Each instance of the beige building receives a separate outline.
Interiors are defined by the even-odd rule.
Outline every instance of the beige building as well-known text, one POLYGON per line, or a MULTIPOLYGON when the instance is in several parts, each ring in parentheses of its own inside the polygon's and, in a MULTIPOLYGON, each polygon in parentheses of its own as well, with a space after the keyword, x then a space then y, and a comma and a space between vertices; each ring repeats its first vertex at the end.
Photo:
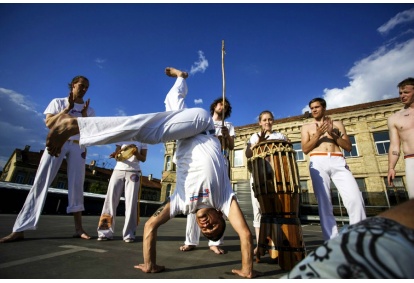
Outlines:
MULTIPOLYGON (((22 184, 33 185, 34 179, 44 150, 37 152, 30 151, 30 146, 27 145, 24 149, 20 149, 16 148, 5 165, 0 176, 0 182, 8 182, 22 184)), ((92 161, 90 165, 85 165, 85 173, 84 192, 88 192, 100 194, 106 194, 107 189, 113 170, 96 166, 96 162, 92 161)), ((155 178, 154 179, 151 174, 148 176, 142 176, 141 183, 142 192, 141 197, 142 200, 156 201, 156 202, 160 201, 161 184, 159 179, 155 178)), ((68 186, 67 179, 67 166, 66 159, 64 159, 58 172, 50 187, 54 188, 67 190, 68 186)))
MULTIPOLYGON (((373 215, 407 199, 405 171, 403 158, 400 158, 395 169, 397 177, 395 181, 396 188, 387 187, 388 159, 389 137, 387 123, 387 118, 402 108, 402 104, 398 98, 389 99, 329 110, 329 104, 326 114, 335 120, 340 120, 344 125, 353 145, 351 152, 344 152, 348 166, 356 179, 364 198, 368 215, 373 215)), ((279 119, 274 121, 273 129, 287 135, 291 141, 296 152, 296 160, 299 172, 301 192, 301 210, 306 214, 317 214, 317 203, 314 195, 309 173, 309 157, 303 154, 301 147, 301 128, 303 124, 310 122, 313 118, 308 113, 297 116, 279 119)), ((247 168, 247 160, 244 153, 246 144, 251 135, 259 131, 258 123, 235 127, 236 132, 235 147, 231 154, 231 181, 240 201, 245 203, 245 210, 249 212, 250 207, 250 189, 249 182, 250 174, 247 168)), ((175 142, 165 143, 165 158, 162 179, 161 202, 175 190, 175 166, 172 162, 172 157, 175 151, 175 142)), ((339 208, 334 212, 341 216, 345 214, 339 196, 335 187, 332 183, 331 188, 334 207, 339 208)))

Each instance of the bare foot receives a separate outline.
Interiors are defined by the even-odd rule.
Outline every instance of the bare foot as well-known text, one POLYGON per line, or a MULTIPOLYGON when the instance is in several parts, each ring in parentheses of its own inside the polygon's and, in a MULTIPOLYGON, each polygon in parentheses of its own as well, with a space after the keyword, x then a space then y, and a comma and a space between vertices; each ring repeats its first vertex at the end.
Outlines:
POLYGON ((196 246, 194 245, 184 245, 180 247, 180 250, 183 251, 190 251, 194 250, 196 246))
POLYGON ((88 240, 92 238, 86 233, 86 232, 82 230, 83 231, 76 231, 76 232, 73 236, 73 238, 79 238, 88 240))
POLYGON ((214 252, 216 254, 223 254, 226 252, 220 248, 218 247, 220 246, 210 246, 210 250, 214 252))
POLYGON ((185 80, 188 76, 188 73, 186 72, 181 71, 172 67, 167 67, 165 70, 166 75, 172 77, 183 77, 185 80))
POLYGON ((5 243, 17 241, 25 239, 24 238, 24 232, 13 232, 7 236, 0 239, 0 243, 5 243))
POLYGON ((71 116, 67 114, 63 114, 61 117, 50 130, 47 137, 46 144, 47 149, 50 155, 55 156, 59 156, 61 149, 63 145, 68 139, 70 137, 74 135, 79 133, 79 129, 76 118, 71 116))
POLYGON ((241 269, 242 270, 233 269, 232 272, 234 274, 236 274, 242 277, 247 278, 253 278, 264 275, 262 274, 264 273, 259 272, 255 270, 251 270, 249 273, 249 271, 245 272, 245 271, 241 269))
POLYGON ((134 267, 134 268, 139 269, 144 272, 147 273, 157 273, 161 272, 165 270, 165 268, 164 266, 160 266, 156 265, 149 267, 145 264, 140 264, 135 266, 134 267))

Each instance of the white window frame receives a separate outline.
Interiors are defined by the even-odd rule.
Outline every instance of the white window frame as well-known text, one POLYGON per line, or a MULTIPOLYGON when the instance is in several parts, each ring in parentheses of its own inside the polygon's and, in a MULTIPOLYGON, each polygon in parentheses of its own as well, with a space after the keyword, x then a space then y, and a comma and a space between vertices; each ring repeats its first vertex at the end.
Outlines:
POLYGON ((296 161, 304 161, 306 160, 305 155, 302 150, 301 146, 301 142, 296 142, 292 143, 292 144, 294 151, 295 149, 296 155, 296 161), (299 145, 299 148, 297 149, 296 150, 295 145, 299 145), (298 158, 301 157, 303 158, 298 158))
POLYGON ((383 131, 379 132, 375 132, 373 133, 373 137, 377 154, 379 155, 383 155, 388 154, 390 142, 389 136, 389 132, 387 131, 383 131), (384 139, 385 140, 377 140, 376 138, 376 134, 385 134, 388 136, 388 140, 384 139), (385 152, 384 153, 380 153, 378 149, 379 147, 380 146, 381 146, 385 152), (388 147, 387 145, 388 143, 388 147))
POLYGON ((349 138, 351 142, 351 147, 352 145, 351 151, 349 152, 345 150, 343 150, 343 153, 345 158, 354 157, 359 157, 358 147, 357 146, 356 139, 354 135, 348 135, 349 138), (355 151, 356 153, 356 155, 353 155, 352 152, 355 151), (353 142, 352 140, 353 138, 353 142))
POLYGON ((234 154, 233 155, 234 159, 233 163, 233 167, 239 167, 243 166, 243 156, 244 150, 242 149, 238 149, 240 150, 234 150, 234 154))

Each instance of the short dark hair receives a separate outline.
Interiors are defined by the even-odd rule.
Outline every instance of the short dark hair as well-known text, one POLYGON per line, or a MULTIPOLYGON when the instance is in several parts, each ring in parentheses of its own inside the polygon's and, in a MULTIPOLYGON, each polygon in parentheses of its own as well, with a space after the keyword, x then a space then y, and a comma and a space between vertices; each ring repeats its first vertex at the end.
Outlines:
MULTIPOLYGON (((226 119, 230 117, 231 116, 232 108, 230 102, 226 99, 228 98, 224 98, 225 102, 228 106, 227 105, 226 111, 224 115, 224 119, 226 119)), ((213 102, 210 106, 210 113, 212 117, 214 114, 214 110, 218 103, 222 103, 223 102, 223 98, 218 98, 213 101, 213 102)))
POLYGON ((70 83, 68 83, 69 90, 71 90, 73 85, 74 84, 78 82, 79 80, 83 79, 87 81, 89 84, 89 80, 86 77, 82 76, 79 75, 79 76, 74 77, 70 83))
POLYGON ((322 98, 318 97, 313 99, 309 102, 308 106, 310 107, 312 103, 317 102, 319 102, 323 108, 326 108, 326 101, 322 98))
POLYGON ((212 241, 217 241, 221 239, 225 231, 226 227, 226 222, 223 217, 220 217, 221 228, 222 230, 218 232, 218 234, 214 236, 207 236, 206 234, 202 233, 206 238, 212 241))
POLYGON ((400 88, 401 88, 407 85, 411 85, 414 86, 414 79, 413 77, 409 77, 405 79, 399 83, 398 83, 397 87, 400 88))

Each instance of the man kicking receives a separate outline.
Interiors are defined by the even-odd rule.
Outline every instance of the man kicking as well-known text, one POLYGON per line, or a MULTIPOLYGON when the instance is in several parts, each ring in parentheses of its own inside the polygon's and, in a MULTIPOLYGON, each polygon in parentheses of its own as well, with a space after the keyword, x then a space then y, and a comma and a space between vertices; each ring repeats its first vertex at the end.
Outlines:
POLYGON ((177 182, 175 191, 145 224, 143 238, 143 251, 144 263, 134 267, 148 273, 162 272, 166 268, 156 264, 156 238, 158 227, 165 223, 178 214, 186 214, 194 213, 200 230, 208 239, 217 240, 223 235, 226 224, 223 218, 223 214, 227 216, 229 221, 240 238, 242 261, 242 269, 235 269, 231 271, 242 277, 253 278, 259 275, 253 268, 253 254, 252 235, 232 189, 226 169, 226 163, 221 151, 220 143, 215 134, 214 122, 208 112, 201 108, 186 108, 184 100, 188 91, 186 80, 189 74, 167 66, 165 73, 170 77, 175 77, 176 81, 167 95, 165 100, 166 112, 117 117, 100 117, 82 118, 62 117, 50 131, 46 143, 49 153, 54 156, 58 156, 62 146, 66 139, 76 133, 80 134, 80 146, 86 146, 108 144, 123 141, 134 140, 149 144, 163 143, 173 140, 177 140, 176 158, 177 170, 177 182))

